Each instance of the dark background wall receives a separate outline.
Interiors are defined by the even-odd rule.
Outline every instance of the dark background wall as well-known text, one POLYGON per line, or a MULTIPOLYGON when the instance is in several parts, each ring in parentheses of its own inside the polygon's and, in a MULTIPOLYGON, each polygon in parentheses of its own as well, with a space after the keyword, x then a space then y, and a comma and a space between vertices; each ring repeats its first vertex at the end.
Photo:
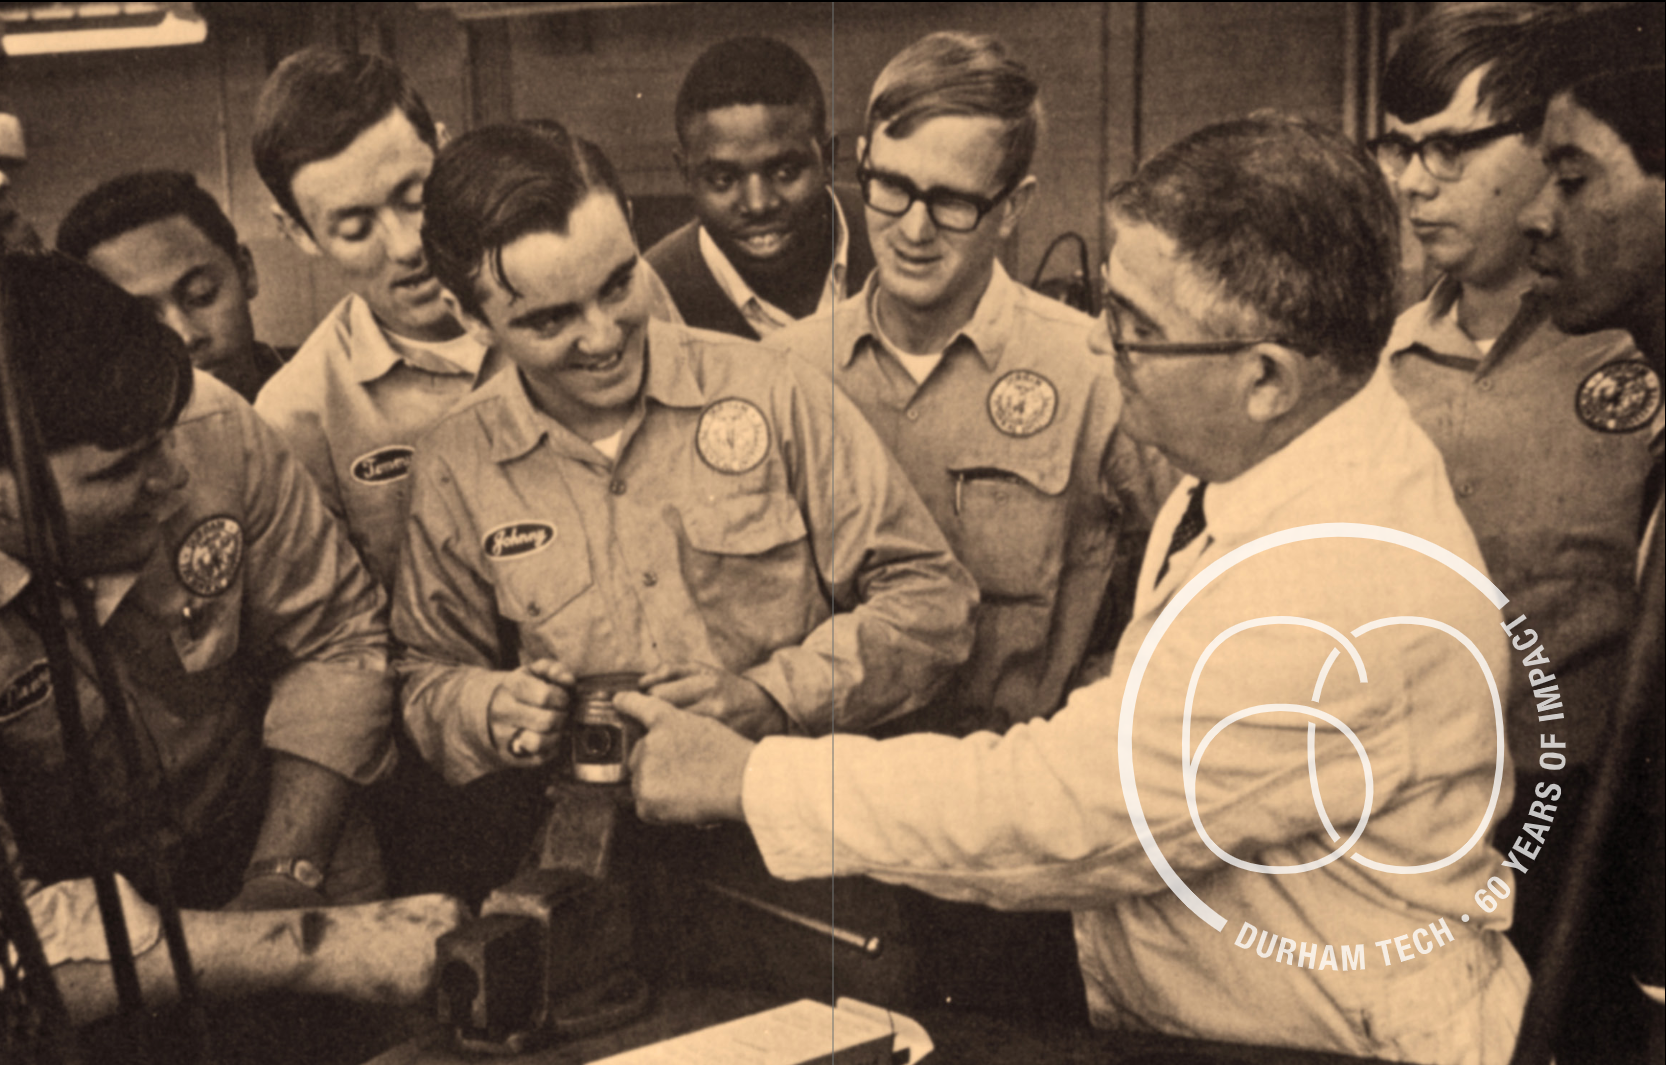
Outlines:
MULTIPOLYGON (((683 72, 705 46, 728 35, 763 32, 785 40, 804 53, 828 89, 839 177, 849 179, 869 86, 889 57, 932 29, 956 28, 997 33, 1039 79, 1049 125, 1036 166, 1042 194, 1004 257, 1014 275, 1029 281, 1048 242, 1066 230, 1083 234, 1096 264, 1102 252, 1098 198, 1145 157, 1197 126, 1266 106, 1302 114, 1362 136, 1377 131, 1376 72, 1396 28, 1430 5, 1401 3, 840 3, 755 4, 359 3, 313 4, 203 4, 212 28, 207 44, 180 48, 10 60, 0 89, 27 129, 31 162, 17 181, 19 207, 50 242, 67 207, 93 184, 134 168, 168 166, 189 170, 225 204, 260 267, 261 293, 254 306, 260 335, 271 342, 297 345, 343 292, 332 272, 284 243, 270 217, 270 200, 254 172, 247 145, 254 102, 268 70, 289 51, 318 40, 386 54, 412 74, 438 119, 454 131, 509 118, 558 117, 596 140, 615 162, 636 199, 645 242, 690 216, 673 163, 672 102, 683 72)), ((1056 255, 1050 274, 1069 265, 1056 255)))

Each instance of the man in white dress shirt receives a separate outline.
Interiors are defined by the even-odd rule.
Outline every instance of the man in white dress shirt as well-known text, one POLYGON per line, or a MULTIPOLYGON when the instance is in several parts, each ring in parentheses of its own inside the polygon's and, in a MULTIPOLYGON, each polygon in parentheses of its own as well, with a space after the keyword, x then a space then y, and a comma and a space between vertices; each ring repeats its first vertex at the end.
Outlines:
POLYGON ((662 820, 744 819, 776 876, 860 873, 1002 908, 1073 910, 1091 1017, 1100 1026, 1444 1064, 1507 1061, 1527 991, 1527 972, 1506 939, 1513 877, 1484 839, 1511 786, 1498 692, 1509 670, 1499 605, 1434 448, 1386 380, 1371 375, 1394 318, 1395 206, 1375 164, 1339 136, 1282 116, 1259 116, 1202 130, 1159 155, 1109 197, 1114 243, 1106 270, 1108 315, 1095 347, 1115 359, 1128 433, 1159 448, 1187 477, 1155 520, 1134 612, 1108 679, 1078 691, 1052 719, 1019 724, 1002 736, 746 740, 643 696, 618 700, 651 729, 632 760, 639 812, 662 820))

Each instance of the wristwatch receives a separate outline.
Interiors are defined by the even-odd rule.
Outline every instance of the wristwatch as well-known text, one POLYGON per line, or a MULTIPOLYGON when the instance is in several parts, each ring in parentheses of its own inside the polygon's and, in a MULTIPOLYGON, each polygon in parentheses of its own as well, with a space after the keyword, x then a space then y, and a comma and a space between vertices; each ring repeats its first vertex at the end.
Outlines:
POLYGON ((254 861, 248 866, 243 875, 243 882, 266 876, 282 876, 294 880, 310 890, 318 891, 324 883, 324 873, 308 858, 292 858, 273 858, 254 861))

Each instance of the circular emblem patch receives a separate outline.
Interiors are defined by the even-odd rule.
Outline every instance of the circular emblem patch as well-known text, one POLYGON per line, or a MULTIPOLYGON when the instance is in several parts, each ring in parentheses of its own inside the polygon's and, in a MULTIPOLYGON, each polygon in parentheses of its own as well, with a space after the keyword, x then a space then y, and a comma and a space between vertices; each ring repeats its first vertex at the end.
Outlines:
POLYGON ((1582 421, 1592 429, 1610 433, 1624 433, 1636 431, 1650 424, 1660 409, 1662 400, 1661 380, 1652 367, 1639 360, 1618 360, 1604 365, 1590 373, 1581 383, 1576 394, 1576 410, 1582 421))
POLYGON ((995 383, 988 396, 988 412, 993 423, 1002 432, 1010 436, 1025 437, 1041 432, 1052 423, 1059 402, 1056 387, 1043 376, 1028 370, 1015 370, 1005 375, 995 383))
POLYGON ((742 474, 756 467, 767 455, 770 443, 770 429, 765 417, 757 407, 744 399, 728 398, 719 401, 706 408, 699 421, 696 437, 697 448, 701 458, 711 467, 723 473, 742 474))
POLYGON ((206 519, 193 528, 180 545, 176 554, 176 573, 182 584, 195 595, 207 597, 219 595, 227 589, 239 571, 243 557, 243 532, 238 522, 233 518, 221 516, 206 519))

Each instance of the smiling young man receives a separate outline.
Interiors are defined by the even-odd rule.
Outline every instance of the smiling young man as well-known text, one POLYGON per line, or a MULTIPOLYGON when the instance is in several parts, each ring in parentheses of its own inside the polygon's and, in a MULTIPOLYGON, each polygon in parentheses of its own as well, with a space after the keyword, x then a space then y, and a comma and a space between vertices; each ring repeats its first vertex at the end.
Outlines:
POLYGON ((6 444, 0 444, 0 854, 20 872, 42 942, 77 1023, 114 1010, 116 998, 90 877, 100 855, 124 878, 130 936, 150 1006, 173 994, 173 978, 152 900, 154 850, 168 867, 202 985, 210 995, 278 988, 342 992, 367 1001, 416 999, 432 973, 434 935, 456 925, 456 904, 432 899, 326 917, 316 957, 301 949, 301 914, 260 916, 240 911, 307 909, 381 898, 382 876, 368 821, 353 808, 358 791, 390 768, 393 685, 387 667, 385 600, 299 466, 266 425, 222 384, 192 369, 180 341, 140 301, 68 257, 8 254, 0 264, 7 298, 7 340, 22 383, 21 400, 34 408, 64 513, 63 577, 85 583, 143 752, 142 780, 130 776, 71 611, 63 619, 89 745, 91 794, 77 794, 58 720, 57 691, 40 622, 39 565, 27 534, 6 444), (82 847, 73 810, 95 812, 96 851, 82 847))
POLYGON ((57 250, 87 263, 148 304, 160 320, 179 334, 194 365, 219 379, 252 403, 264 383, 284 364, 277 351, 256 341, 249 304, 259 290, 253 258, 218 204, 188 173, 177 171, 141 171, 114 178, 81 197, 65 217, 57 233, 57 250))
POLYGON ((854 192, 829 186, 830 149, 824 93, 811 67, 791 46, 766 37, 741 37, 723 41, 706 50, 688 70, 676 100, 677 163, 699 217, 660 241, 644 255, 663 279, 687 324, 756 339, 823 311, 859 288, 873 266, 859 199, 854 192))
POLYGON ((832 379, 851 397, 908 474, 945 536, 981 588, 977 651, 932 708, 908 724, 964 734, 1049 714, 1062 704, 1087 656, 1110 649, 1105 619, 1126 605, 1134 559, 1161 495, 1149 483, 1140 454, 1115 432, 1121 403, 1109 365, 1088 351, 1091 318, 1014 283, 996 259, 1037 190, 1030 168, 1041 122, 1038 88, 1025 69, 993 37, 937 32, 894 56, 872 88, 859 172, 878 266, 861 293, 838 308, 831 323, 805 323, 770 339, 832 379), (1112 578, 1119 561, 1125 562, 1122 581, 1112 578))
MULTIPOLYGON (((1651 438, 1662 426, 1660 409, 1610 404, 1616 386, 1644 368, 1630 339, 1618 331, 1569 336, 1535 293, 1527 240, 1515 220, 1545 182, 1545 169, 1533 140, 1545 103, 1533 89, 1501 75, 1503 59, 1530 37, 1543 8, 1479 4, 1435 13, 1409 31, 1386 70, 1383 85, 1389 132, 1376 142, 1378 160, 1392 176, 1425 253, 1444 273, 1427 299, 1402 313, 1385 352, 1385 369, 1443 455, 1459 503, 1476 534, 1492 576, 1512 599, 1511 617, 1525 613, 1550 649, 1563 718, 1557 722, 1570 766, 1562 781, 1568 803, 1575 804, 1597 759, 1620 678, 1630 624, 1634 538, 1645 516, 1651 438)), ((1523 877, 1511 936, 1530 965, 1535 965, 1557 886, 1553 877, 1523 877)), ((1538 764, 1544 685, 1517 684, 1512 692, 1506 721, 1517 765, 1538 764)), ((1515 839, 1535 797, 1524 788, 1498 832, 1504 846, 1515 839)))
POLYGON ((650 322, 637 251, 617 178, 596 147, 555 127, 501 126, 474 131, 443 152, 430 184, 424 240, 438 276, 456 296, 464 322, 514 366, 440 422, 416 465, 413 508, 395 601, 395 622, 406 651, 405 718, 423 753, 458 784, 498 769, 539 764, 555 750, 571 680, 589 674, 636 670, 647 688, 752 735, 868 726, 917 709, 966 652, 972 589, 913 492, 864 424, 821 378, 761 352, 755 344, 650 322), (505 625, 518 631, 518 641, 499 641, 505 625))
POLYGON ((352 292, 323 320, 288 365, 263 388, 255 408, 279 430, 319 485, 331 509, 344 519, 355 545, 383 586, 391 586, 408 502, 410 464, 418 437, 490 372, 485 347, 455 322, 423 257, 420 235, 423 190, 443 133, 399 68, 381 58, 314 47, 287 57, 268 79, 257 105, 253 144, 256 167, 273 198, 280 228, 301 251, 330 261, 352 292))

